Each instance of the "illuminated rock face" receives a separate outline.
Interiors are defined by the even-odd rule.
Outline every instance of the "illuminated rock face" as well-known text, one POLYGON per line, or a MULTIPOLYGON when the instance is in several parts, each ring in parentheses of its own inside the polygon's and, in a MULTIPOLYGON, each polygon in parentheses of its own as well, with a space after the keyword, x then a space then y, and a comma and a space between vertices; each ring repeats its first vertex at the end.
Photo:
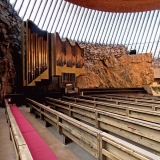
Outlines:
POLYGON ((152 55, 148 53, 147 54, 127 55, 129 54, 123 52, 120 56, 117 56, 114 51, 113 53, 106 53, 108 54, 103 53, 104 55, 108 55, 104 58, 98 59, 94 59, 86 58, 85 61, 86 74, 80 75, 77 79, 77 83, 78 87, 83 88, 94 88, 96 87, 101 88, 119 88, 142 87, 143 84, 149 84, 153 82, 154 80, 154 74, 152 68, 152 55))

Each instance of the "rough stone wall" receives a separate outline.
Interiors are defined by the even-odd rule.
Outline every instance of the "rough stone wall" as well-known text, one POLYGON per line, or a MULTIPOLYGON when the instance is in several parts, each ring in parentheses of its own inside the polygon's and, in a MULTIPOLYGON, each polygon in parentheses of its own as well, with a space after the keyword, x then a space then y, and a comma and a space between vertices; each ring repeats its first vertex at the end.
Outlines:
POLYGON ((83 43, 83 47, 85 48, 85 62, 86 74, 80 75, 77 79, 77 83, 78 87, 83 88, 93 88, 97 87, 106 88, 115 88, 138 87, 142 87, 143 84, 149 84, 153 82, 154 80, 154 74, 152 68, 152 55, 150 54, 145 54, 129 55, 127 51, 124 47, 125 46, 99 46, 99 48, 97 44, 95 48, 94 45, 86 45, 86 47, 83 43), (94 51, 93 53, 93 49, 94 47, 94 51))
POLYGON ((156 58, 158 59, 153 59, 152 64, 153 67, 156 68, 160 68, 160 58, 156 58))
POLYGON ((14 92, 15 86, 20 82, 19 78, 21 71, 20 49, 20 45, 21 45, 20 41, 21 23, 21 19, 14 10, 9 2, 9 0, 0 0, 0 101, 2 100, 4 96, 10 93, 14 92))

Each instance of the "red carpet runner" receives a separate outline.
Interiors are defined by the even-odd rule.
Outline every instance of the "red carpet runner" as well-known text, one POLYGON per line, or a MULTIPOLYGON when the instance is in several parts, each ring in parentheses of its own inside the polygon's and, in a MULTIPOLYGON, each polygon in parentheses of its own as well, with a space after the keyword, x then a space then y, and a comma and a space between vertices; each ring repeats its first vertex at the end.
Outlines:
POLYGON ((12 106, 10 107, 13 114, 21 132, 27 144, 32 156, 34 160, 58 160, 58 159, 51 150, 48 146, 36 131, 32 126, 26 119, 25 117, 16 106, 12 106))

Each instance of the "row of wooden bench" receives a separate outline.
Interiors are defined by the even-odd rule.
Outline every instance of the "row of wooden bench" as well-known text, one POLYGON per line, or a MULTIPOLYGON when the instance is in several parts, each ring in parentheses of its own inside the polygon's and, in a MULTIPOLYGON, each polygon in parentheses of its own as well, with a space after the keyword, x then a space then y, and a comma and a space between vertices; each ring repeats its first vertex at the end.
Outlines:
POLYGON ((114 97, 112 98, 117 97, 129 99, 132 98, 146 100, 150 100, 154 101, 155 100, 159 100, 160 98, 159 96, 154 96, 147 94, 133 94, 135 95, 131 94, 100 94, 104 96, 114 97))
MULTIPOLYGON (((125 159, 133 160, 137 159, 142 160, 154 159, 159 160, 160 157, 152 153, 118 138, 99 129, 97 129, 87 124, 81 122, 72 118, 76 118, 89 123, 91 119, 94 121, 95 114, 96 109, 93 109, 74 104, 68 103, 68 109, 63 101, 51 99, 47 98, 47 101, 53 102, 52 108, 53 107, 58 110, 56 111, 47 106, 44 105, 30 99, 26 99, 28 104, 35 116, 45 120, 46 122, 46 126, 52 125, 56 127, 58 132, 64 136, 64 144, 71 140, 75 142, 91 154, 98 159, 103 160, 107 159, 122 160, 127 160, 125 159), (71 117, 59 112, 58 111, 63 111, 69 114, 71 117), (62 102, 62 104, 57 104, 57 102, 62 102)), ((98 115, 97 117, 98 123, 94 125, 96 125, 103 129, 112 128, 112 124, 109 125, 109 121, 113 119, 116 115, 100 111, 96 110, 98 115), (107 126, 106 115, 109 118, 107 126)), ((138 140, 143 139, 147 140, 147 145, 152 145, 158 148, 158 151, 154 151, 157 153, 159 152, 159 140, 157 136, 158 133, 153 133, 150 138, 153 138, 156 143, 151 143, 147 137, 151 135, 144 134, 144 136, 138 136, 141 132, 141 127, 143 128, 144 126, 140 126, 135 123, 135 127, 139 127, 134 130, 137 134, 134 138, 138 140)), ((133 132, 131 128, 129 128, 131 120, 127 119, 130 121, 124 120, 127 124, 128 132, 133 132)), ((154 130, 156 126, 153 126, 153 128, 146 123, 145 125, 149 127, 148 129, 154 130)), ((118 120, 124 119, 124 117, 118 116, 118 120)), ((125 132, 125 129, 122 131, 125 132)), ((117 129, 119 128, 117 125, 117 129)))
POLYGON ((12 140, 14 145, 17 157, 17 159, 22 160, 46 160, 44 159, 51 160, 58 160, 58 159, 46 143, 37 132, 24 116, 16 105, 8 105, 7 100, 6 103, 6 107, 7 119, 11 127, 10 128, 12 140))
POLYGON ((123 115, 129 117, 135 118, 143 120, 160 124, 160 106, 152 106, 148 104, 136 103, 137 104, 133 103, 128 102, 128 103, 125 101, 121 102, 114 100, 110 100, 103 98, 90 97, 86 96, 81 96, 80 98, 76 98, 63 96, 63 98, 62 99, 66 101, 78 104, 88 107, 101 110, 118 114, 123 115))
POLYGON ((136 104, 139 103, 149 104, 153 106, 160 105, 160 101, 158 100, 154 100, 142 99, 141 97, 141 99, 137 97, 133 98, 128 98, 115 96, 103 95, 96 95, 92 96, 79 96, 82 97, 94 97, 95 99, 100 98, 104 98, 108 100, 115 101, 116 100, 118 102, 124 102, 136 104))
MULTIPOLYGON (((99 109, 92 107, 93 108, 89 107, 84 103, 83 105, 83 100, 81 100, 81 104, 80 105, 60 100, 54 99, 47 97, 46 100, 46 104, 49 104, 50 107, 59 111, 67 115, 80 120, 89 124, 97 128, 108 132, 108 131, 135 142, 144 146, 151 149, 153 153, 160 155, 160 136, 159 138, 160 125, 158 124, 153 123, 129 117, 124 116, 99 109)), ((103 106, 107 108, 107 106, 106 105, 102 103, 103 106)), ((138 111, 137 116, 139 113, 139 109, 138 111)), ((77 98, 76 101, 77 103, 77 98)), ((141 116, 143 115, 142 113, 141 116)))
MULTIPOLYGON (((14 147, 17 159, 20 160, 33 160, 32 156, 30 152, 27 144, 26 143, 26 142, 23 137, 14 117, 10 109, 10 107, 6 99, 3 101, 5 101, 6 111, 6 116, 8 124, 9 124, 10 138, 12 140, 14 147)), ((2 143, 1 145, 3 145, 2 143)))

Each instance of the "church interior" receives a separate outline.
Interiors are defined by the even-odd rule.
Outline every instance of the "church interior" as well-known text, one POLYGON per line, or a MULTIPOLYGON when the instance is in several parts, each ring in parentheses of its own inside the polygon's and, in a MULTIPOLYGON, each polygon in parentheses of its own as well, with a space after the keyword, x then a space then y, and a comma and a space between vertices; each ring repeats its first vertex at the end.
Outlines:
POLYGON ((31 0, 0 0, 0 160, 100 160, 160 160, 160 56, 160 0, 106 0, 78 0, 31 0))

